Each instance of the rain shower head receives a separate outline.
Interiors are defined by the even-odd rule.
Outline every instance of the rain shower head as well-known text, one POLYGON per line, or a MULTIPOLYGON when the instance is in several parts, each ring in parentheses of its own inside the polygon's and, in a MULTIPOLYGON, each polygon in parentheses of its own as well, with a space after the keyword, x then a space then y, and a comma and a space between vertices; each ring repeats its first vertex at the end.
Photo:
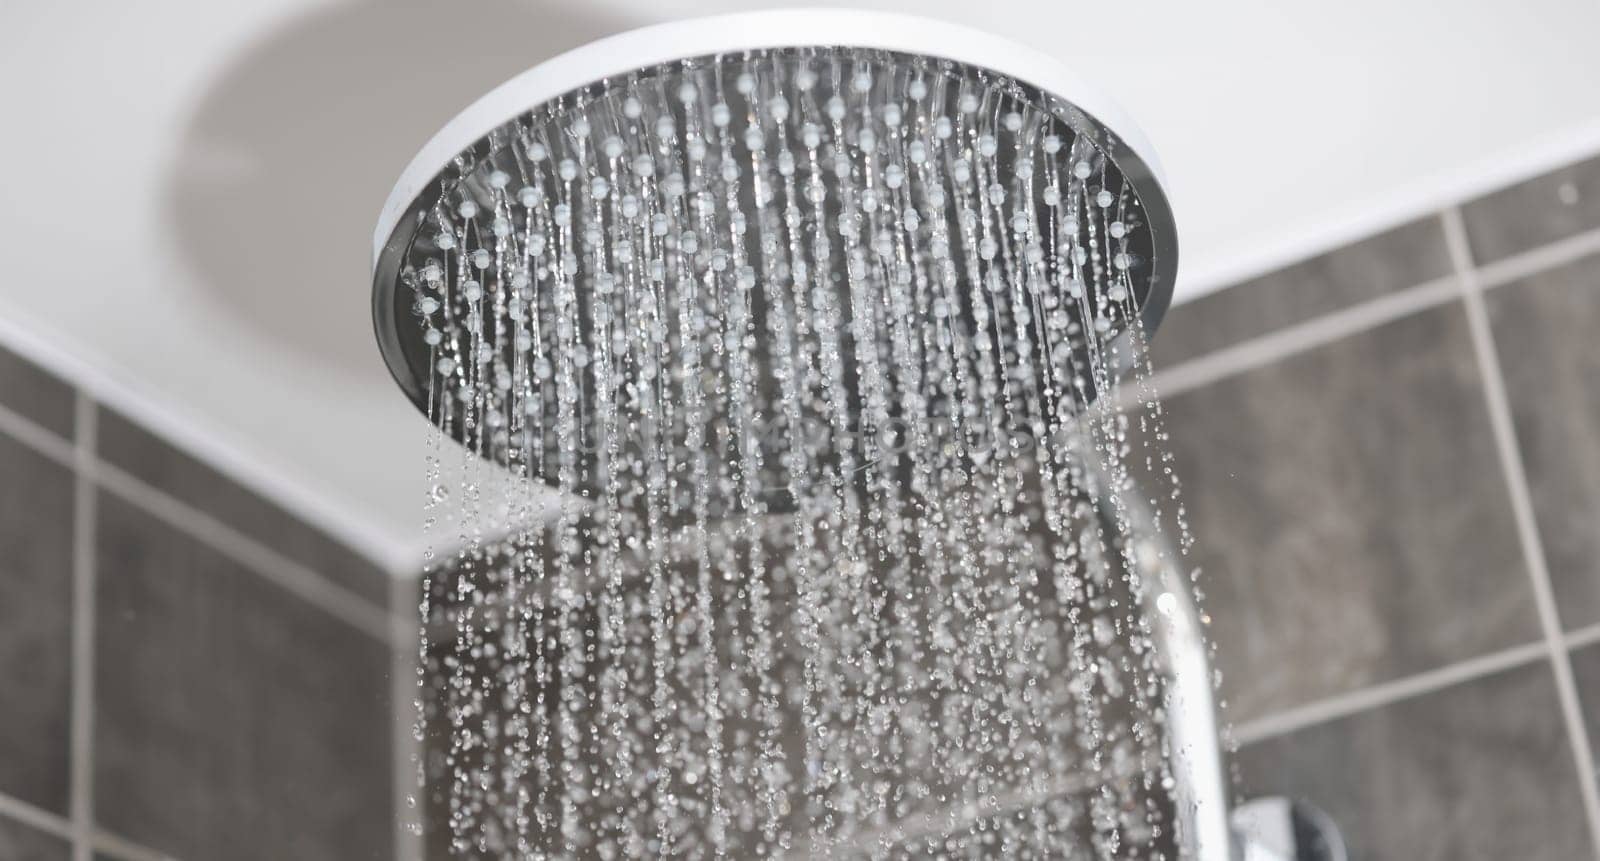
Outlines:
POLYGON ((669 23, 616 35, 553 58, 491 91, 435 134, 406 169, 381 213, 374 240, 375 333, 391 373, 414 404, 470 449, 502 463, 522 459, 531 475, 559 484, 559 450, 581 451, 567 484, 580 490, 600 484, 599 424, 636 419, 637 387, 682 375, 678 346, 687 330, 702 336, 700 367, 752 386, 749 406, 770 422, 797 370, 784 363, 809 348, 812 393, 826 387, 831 348, 853 431, 920 411, 959 418, 955 392, 876 405, 864 327, 883 334, 880 371, 909 349, 946 376, 963 373, 961 352, 998 358, 966 362, 975 390, 1028 378, 1030 407, 1015 414, 1023 425, 1081 411, 1137 360, 1170 300, 1178 255, 1173 221, 1151 147, 1115 106, 1047 55, 965 27, 897 14, 817 9, 751 13, 669 23), (724 358, 723 340, 753 338, 744 369, 724 358), (671 348, 658 370, 644 354, 653 344, 671 348), (940 345, 954 345, 949 362, 930 362, 940 345), (897 325, 914 344, 889 344, 897 325))
POLYGON ((1007 853, 1061 858, 1072 845, 1101 857, 1174 857, 1179 840, 1229 858, 1220 805, 1220 770, 1209 751, 1209 676, 1179 590, 1189 586, 1165 546, 1152 499, 1177 500, 1145 347, 1172 294, 1177 239, 1150 148, 1116 109, 1047 56, 964 27, 881 13, 808 9, 670 23, 617 36, 550 60, 490 93, 439 132, 401 177, 376 230, 373 315, 393 377, 430 421, 425 530, 455 525, 454 551, 425 561, 421 655, 436 677, 417 737, 448 756, 420 760, 453 851, 474 857, 815 857, 860 851, 884 858, 1007 853), (1130 473, 1142 467, 1168 477, 1146 497, 1130 473))

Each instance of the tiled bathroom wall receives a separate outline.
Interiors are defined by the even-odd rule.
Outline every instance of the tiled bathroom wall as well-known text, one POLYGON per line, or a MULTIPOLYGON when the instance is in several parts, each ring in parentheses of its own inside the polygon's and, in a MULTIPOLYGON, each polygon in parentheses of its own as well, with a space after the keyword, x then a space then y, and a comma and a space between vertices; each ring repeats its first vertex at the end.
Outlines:
POLYGON ((1233 760, 1241 795, 1297 795, 1325 808, 1342 827, 1353 858, 1458 859, 1571 859, 1596 857, 1595 734, 1600 728, 1600 159, 1526 182, 1173 309, 1155 341, 1159 381, 1193 531, 1230 719, 1240 748, 1233 760))
POLYGON ((387 859, 395 857, 393 721, 390 577, 318 531, 13 354, 0 351, 0 859, 7 861, 198 859, 387 859))

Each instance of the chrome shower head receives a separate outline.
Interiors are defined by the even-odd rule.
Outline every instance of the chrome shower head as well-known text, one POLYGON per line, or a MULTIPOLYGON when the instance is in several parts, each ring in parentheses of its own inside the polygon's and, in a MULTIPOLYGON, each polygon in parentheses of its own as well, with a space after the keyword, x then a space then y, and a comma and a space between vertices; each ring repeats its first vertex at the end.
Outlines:
MULTIPOLYGON (((685 327, 700 327, 698 372, 722 375, 712 386, 747 386, 749 407, 766 423, 807 421, 841 432, 817 399, 784 416, 785 387, 839 387, 853 433, 929 414, 959 426, 990 387, 1030 389, 1010 412, 1018 427, 1047 426, 1087 405, 1140 355, 1133 341, 1152 333, 1171 297, 1177 254, 1173 221, 1150 147, 1113 105, 1048 57, 980 32, 919 18, 841 9, 746 14, 660 25, 606 39, 546 62, 486 95, 441 130, 407 168, 384 209, 375 236, 373 312, 378 340, 392 374, 413 403, 473 450, 553 483, 596 493, 604 466, 602 423, 648 423, 629 391, 682 372, 680 354, 653 363, 650 344, 680 343, 685 327), (909 353, 930 374, 967 377, 968 392, 896 377, 909 353), (734 367, 728 345, 748 338, 747 367, 734 367), (810 362, 814 379, 800 380, 795 356, 810 362)), ((676 446, 734 420, 726 397, 708 398, 705 428, 671 430, 676 446)), ((767 445, 767 488, 787 488, 793 478, 767 445)))

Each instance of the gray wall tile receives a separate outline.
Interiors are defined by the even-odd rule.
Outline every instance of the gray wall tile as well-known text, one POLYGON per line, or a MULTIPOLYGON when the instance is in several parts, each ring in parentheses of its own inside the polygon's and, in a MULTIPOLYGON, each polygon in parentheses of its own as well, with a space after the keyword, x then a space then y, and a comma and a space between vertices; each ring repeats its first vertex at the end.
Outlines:
POLYGON ((69 861, 71 855, 70 844, 61 838, 16 821, 0 816, 0 859, 7 861, 69 861))
POLYGON ((1573 761, 1549 662, 1541 661, 1246 747, 1236 757, 1245 797, 1277 794, 1306 799, 1327 811, 1339 823, 1353 859, 1377 858, 1413 861, 1557 861, 1593 857, 1573 761))
POLYGON ((1196 541, 1194 561, 1199 564, 1233 720, 1243 720, 1536 639, 1540 634, 1509 503, 1497 461, 1463 308, 1451 303, 1171 399, 1168 426, 1196 541))
POLYGON ((1596 757, 1595 767, 1600 770, 1600 748, 1594 747, 1600 740, 1600 643, 1570 651, 1570 658, 1578 694, 1582 718, 1591 742, 1591 754, 1596 757))
POLYGON ((1152 359, 1158 369, 1339 309, 1448 275, 1452 268, 1439 219, 1428 217, 1227 289, 1172 308, 1152 341, 1152 359))
POLYGON ((63 815, 67 809, 72 573, 73 478, 69 470, 0 434, 0 692, 0 779, 0 792, 63 815))
POLYGON ((1590 258, 1487 293, 1486 297, 1535 512, 1562 623, 1567 629, 1600 621, 1600 456, 1600 318, 1600 258, 1590 258))
POLYGON ((73 435, 75 392, 68 384, 6 349, 0 346, 0 404, 16 412, 63 437, 70 439, 73 435))
POLYGON ((134 507, 102 493, 98 545, 100 576, 97 600, 95 767, 96 813, 100 827, 155 849, 194 859, 330 859, 387 858, 392 855, 389 650, 381 644, 134 507))
POLYGON ((111 410, 102 410, 99 417, 98 444, 101 457, 127 472, 243 532, 382 607, 389 605, 388 576, 373 563, 326 535, 111 410))
POLYGON ((1462 215, 1471 248, 1477 262, 1490 262, 1546 244, 1600 226, 1600 159, 1591 159, 1526 181, 1498 191, 1464 205, 1462 215))

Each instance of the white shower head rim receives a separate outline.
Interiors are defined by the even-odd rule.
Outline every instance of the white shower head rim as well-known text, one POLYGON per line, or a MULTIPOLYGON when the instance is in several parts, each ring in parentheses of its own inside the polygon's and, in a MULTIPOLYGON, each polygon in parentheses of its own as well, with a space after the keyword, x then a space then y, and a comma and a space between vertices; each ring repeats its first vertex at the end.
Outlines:
POLYGON ((1150 279, 1139 295, 1139 313, 1144 331, 1153 334, 1170 302, 1176 278, 1178 250, 1174 220, 1161 169, 1148 139, 1114 101, 1049 54, 975 28, 912 15, 836 8, 805 8, 740 13, 680 20, 628 31, 592 42, 542 62, 490 91, 453 118, 423 146, 401 175, 383 207, 374 233, 373 296, 375 335, 392 375, 418 408, 425 410, 426 382, 406 363, 395 304, 403 262, 445 176, 459 157, 477 147, 516 118, 594 84, 678 61, 767 50, 818 48, 875 50, 944 61, 991 72, 1033 89, 1045 108, 1110 159, 1139 202, 1151 234, 1150 279))
POLYGON ((496 87, 454 117, 421 148, 402 173, 381 210, 374 236, 374 267, 417 195, 457 156, 512 117, 592 83, 654 65, 705 55, 814 45, 885 50, 945 59, 988 69, 1033 86, 1074 106, 1098 125, 1113 132, 1118 143, 1136 158, 1139 165, 1117 164, 1124 174, 1136 178, 1141 164, 1155 185, 1164 187, 1166 180, 1148 140, 1116 103, 1055 58, 1020 43, 970 27, 912 15, 874 11, 830 8, 803 8, 731 14, 674 21, 631 30, 592 42, 549 59, 496 87))

